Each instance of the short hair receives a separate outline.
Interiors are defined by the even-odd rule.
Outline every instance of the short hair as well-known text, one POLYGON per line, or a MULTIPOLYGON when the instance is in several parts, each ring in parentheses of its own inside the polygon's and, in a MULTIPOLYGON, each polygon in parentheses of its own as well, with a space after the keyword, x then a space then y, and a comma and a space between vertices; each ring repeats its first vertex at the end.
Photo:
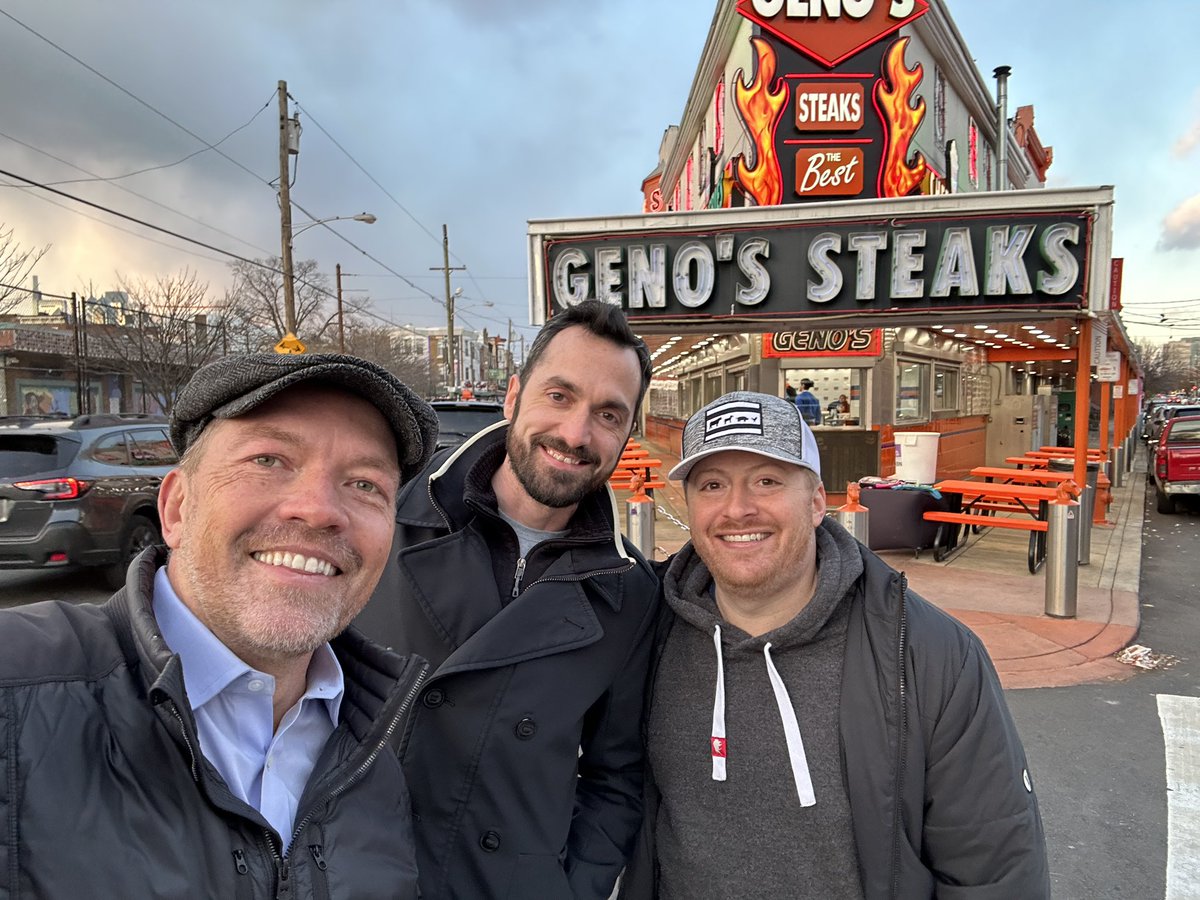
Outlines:
POLYGON ((810 379, 804 378, 806 379, 802 379, 800 383, 802 388, 808 388, 814 386, 814 382, 810 379))
POLYGON ((571 327, 584 327, 593 335, 607 340, 621 347, 635 350, 641 371, 641 385, 634 411, 639 407, 649 385, 652 369, 649 350, 644 341, 634 333, 620 307, 600 300, 588 299, 568 307, 552 316, 536 335, 520 370, 522 388, 552 340, 557 334, 571 327))

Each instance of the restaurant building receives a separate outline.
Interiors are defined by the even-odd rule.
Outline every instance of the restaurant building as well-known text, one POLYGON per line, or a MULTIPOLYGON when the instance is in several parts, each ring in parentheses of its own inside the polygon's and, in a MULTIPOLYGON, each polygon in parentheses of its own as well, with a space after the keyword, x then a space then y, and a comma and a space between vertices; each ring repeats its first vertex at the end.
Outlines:
POLYGON ((1030 105, 1007 113, 1007 70, 1000 66, 993 86, 979 71, 941 0, 719 0, 680 123, 665 129, 656 169, 644 180, 644 216, 530 223, 533 322, 588 295, 620 303, 652 348, 655 368, 643 426, 648 434, 678 446, 686 417, 724 392, 746 388, 780 395, 809 378, 824 410, 818 432, 827 490, 837 493, 852 479, 895 472, 897 433, 937 433, 936 476, 953 478, 1031 447, 1075 441, 1077 396, 1092 396, 1090 366, 1101 361, 1114 386, 1105 397, 1135 398, 1140 389, 1118 314, 1119 275, 1111 270, 1111 188, 1048 192, 1042 188, 1054 153, 1038 139, 1030 105), (1095 351, 1081 364, 1080 343, 1095 351))

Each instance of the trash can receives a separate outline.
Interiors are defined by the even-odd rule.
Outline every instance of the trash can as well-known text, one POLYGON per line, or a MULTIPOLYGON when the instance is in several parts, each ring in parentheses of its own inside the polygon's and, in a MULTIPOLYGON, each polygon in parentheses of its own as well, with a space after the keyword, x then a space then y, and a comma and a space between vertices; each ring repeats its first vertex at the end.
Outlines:
POLYGON ((938 443, 940 435, 936 432, 894 432, 896 476, 905 481, 920 484, 932 484, 936 479, 938 443))
MULTIPOLYGON (((1078 531, 1078 561, 1080 565, 1090 565, 1090 539, 1100 462, 1089 460, 1087 464, 1086 485, 1080 497, 1081 510, 1078 531)), ((1049 460, 1048 467, 1050 471, 1063 472, 1074 472, 1074 458, 1057 458, 1049 460)))

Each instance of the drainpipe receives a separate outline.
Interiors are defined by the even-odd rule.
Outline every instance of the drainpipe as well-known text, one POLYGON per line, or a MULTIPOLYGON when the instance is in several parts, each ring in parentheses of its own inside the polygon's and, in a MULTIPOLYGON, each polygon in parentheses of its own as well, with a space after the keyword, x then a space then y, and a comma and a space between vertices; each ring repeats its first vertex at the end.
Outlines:
POLYGON ((1011 73, 1011 66, 999 66, 994 69, 994 73, 997 83, 997 128, 996 151, 997 168, 996 191, 1008 190, 1007 158, 1007 86, 1008 78, 1011 73))

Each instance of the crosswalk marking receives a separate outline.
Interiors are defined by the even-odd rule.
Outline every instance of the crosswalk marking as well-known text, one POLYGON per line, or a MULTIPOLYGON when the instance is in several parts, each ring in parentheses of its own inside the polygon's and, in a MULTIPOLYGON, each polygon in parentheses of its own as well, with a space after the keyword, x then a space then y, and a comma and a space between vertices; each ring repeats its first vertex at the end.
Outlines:
POLYGON ((1168 791, 1168 845, 1165 900, 1200 900, 1200 698, 1160 694, 1156 698, 1164 738, 1166 783, 1168 791))

